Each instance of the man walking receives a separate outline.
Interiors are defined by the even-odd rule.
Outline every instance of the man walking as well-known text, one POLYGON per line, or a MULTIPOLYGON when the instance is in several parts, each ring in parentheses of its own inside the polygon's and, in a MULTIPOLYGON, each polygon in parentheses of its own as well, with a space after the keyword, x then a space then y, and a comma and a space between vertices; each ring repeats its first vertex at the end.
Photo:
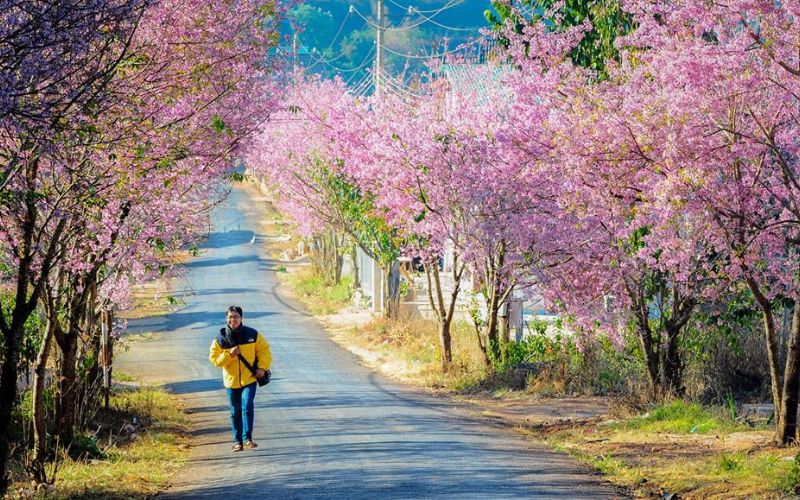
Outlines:
POLYGON ((227 327, 220 330, 220 333, 212 343, 209 358, 213 365, 222 368, 223 382, 228 394, 234 443, 231 451, 238 452, 246 448, 256 448, 257 444, 253 441, 252 434, 254 423, 254 401, 257 385, 257 378, 262 378, 271 364, 271 354, 269 344, 255 329, 242 325, 243 312, 240 306, 230 306, 227 311, 227 327), (256 373, 251 372, 242 361, 242 358, 250 364, 256 373))

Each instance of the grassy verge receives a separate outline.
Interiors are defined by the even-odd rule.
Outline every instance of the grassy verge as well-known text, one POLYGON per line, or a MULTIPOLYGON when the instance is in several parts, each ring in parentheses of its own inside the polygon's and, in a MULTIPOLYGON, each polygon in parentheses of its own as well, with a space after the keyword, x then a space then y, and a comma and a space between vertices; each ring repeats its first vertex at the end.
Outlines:
POLYGON ((649 413, 628 419, 583 426, 553 427, 536 432, 551 445, 598 469, 612 482, 628 487, 638 496, 662 495, 676 493, 682 498, 774 498, 796 494, 800 475, 797 448, 778 448, 771 444, 772 432, 765 428, 752 427, 732 420, 722 409, 707 408, 697 404, 677 401, 653 408, 649 413))
POLYGON ((474 385, 485 378, 486 372, 482 360, 482 356, 474 333, 466 322, 454 322, 451 331, 452 336, 453 362, 451 368, 446 372, 442 371, 437 327, 434 321, 419 319, 412 319, 394 322, 383 319, 375 319, 359 327, 351 327, 339 335, 344 342, 376 354, 377 368, 390 375, 394 375, 413 383, 431 388, 458 391, 474 385))
MULTIPOLYGON (((437 331, 435 322, 423 319, 399 321, 391 321, 380 318, 372 318, 364 324, 353 324, 347 316, 343 314, 343 323, 328 327, 336 341, 359 354, 365 361, 384 373, 421 385, 438 389, 458 390, 475 384, 485 376, 481 354, 474 332, 466 322, 455 322, 452 327, 453 367, 449 372, 442 373, 437 331)), ((339 285, 326 284, 310 265, 292 269, 284 278, 292 291, 312 314, 325 316, 339 313, 351 304, 352 277, 343 277, 339 285)))
POLYGON ((19 497, 35 496, 50 498, 149 498, 166 488, 171 478, 185 462, 188 452, 188 420, 176 398, 156 389, 146 387, 133 389, 117 389, 110 399, 110 410, 101 409, 95 421, 97 433, 79 440, 80 449, 73 448, 69 455, 61 449, 55 484, 49 488, 31 486, 17 481, 10 493, 19 497))
POLYGON ((315 274, 310 266, 306 266, 295 269, 292 273, 285 275, 290 287, 313 315, 326 315, 335 313, 348 305, 351 299, 352 277, 343 277, 339 284, 326 284, 319 275, 315 274))

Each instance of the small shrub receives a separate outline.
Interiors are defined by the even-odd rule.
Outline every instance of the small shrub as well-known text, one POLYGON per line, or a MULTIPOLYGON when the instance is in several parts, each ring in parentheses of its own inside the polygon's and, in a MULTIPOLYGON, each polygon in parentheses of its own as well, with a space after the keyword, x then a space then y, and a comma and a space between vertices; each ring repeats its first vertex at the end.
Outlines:
POLYGON ((779 479, 777 483, 778 488, 785 493, 795 495, 800 493, 800 453, 797 453, 791 463, 791 466, 787 474, 779 479))
POLYGON ((68 449, 68 454, 72 459, 77 460, 99 459, 104 458, 105 455, 100 448, 96 439, 92 436, 81 433, 75 435, 68 449))
MULTIPOLYGON (((548 332, 548 324, 540 320, 529 325, 530 333, 519 342, 510 342, 502 344, 502 353, 499 359, 494 359, 492 364, 496 374, 493 382, 505 384, 514 389, 527 387, 529 392, 550 396, 569 393, 594 394, 625 393, 633 382, 644 379, 644 365, 635 354, 635 347, 620 348, 604 337, 582 337, 579 344, 575 337, 569 334, 548 332), (527 378, 527 383, 518 388, 520 377, 527 378)), ((628 345, 636 346, 632 338, 628 345)), ((643 387, 642 383, 635 387, 643 387)))
POLYGON ((721 472, 736 472, 743 469, 745 460, 745 456, 741 453, 730 454, 722 453, 718 460, 718 470, 721 472))
POLYGON ((720 430, 728 431, 743 428, 741 424, 730 421, 725 411, 718 408, 717 411, 704 407, 698 403, 689 403, 680 399, 655 407, 649 412, 625 423, 626 428, 663 432, 702 434, 720 430))
POLYGON ((127 373, 117 370, 112 371, 112 376, 113 380, 121 382, 132 382, 135 380, 133 376, 127 373))

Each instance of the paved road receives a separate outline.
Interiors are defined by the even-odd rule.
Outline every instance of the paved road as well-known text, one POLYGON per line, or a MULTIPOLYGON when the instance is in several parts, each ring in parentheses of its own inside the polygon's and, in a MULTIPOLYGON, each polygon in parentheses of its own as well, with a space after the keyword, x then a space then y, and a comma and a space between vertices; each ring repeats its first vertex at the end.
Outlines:
POLYGON ((496 427, 460 406, 435 399, 386 380, 360 365, 355 357, 330 341, 318 323, 292 300, 280 294, 272 264, 259 242, 269 235, 254 234, 260 212, 259 204, 242 189, 236 189, 215 214, 215 228, 201 256, 190 264, 185 284, 193 291, 186 308, 167 317, 147 318, 130 323, 131 330, 163 331, 161 340, 137 343, 116 361, 120 370, 141 375, 145 382, 163 383, 185 400, 195 422, 192 456, 186 470, 164 496, 170 498, 231 498, 523 498, 527 497, 606 498, 618 496, 612 487, 567 457, 534 444, 516 433, 496 427), (256 393, 256 439, 259 449, 232 454, 228 411, 219 371, 207 363, 208 348, 218 328, 224 324, 224 310, 231 304, 243 305, 245 323, 265 333, 272 346, 274 381, 256 393))

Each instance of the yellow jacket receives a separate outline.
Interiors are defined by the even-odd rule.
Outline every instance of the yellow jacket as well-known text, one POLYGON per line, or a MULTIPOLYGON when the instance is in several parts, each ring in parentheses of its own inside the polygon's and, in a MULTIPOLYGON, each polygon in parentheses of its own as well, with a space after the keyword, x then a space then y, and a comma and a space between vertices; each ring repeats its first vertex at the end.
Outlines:
POLYGON ((242 325, 235 332, 227 333, 226 329, 222 329, 219 336, 211 343, 209 359, 214 366, 222 368, 224 387, 238 389, 257 381, 254 376, 237 357, 230 355, 229 351, 233 346, 238 345, 240 350, 239 356, 243 356, 254 368, 269 369, 271 365, 271 353, 269 345, 265 338, 254 329, 242 325))

